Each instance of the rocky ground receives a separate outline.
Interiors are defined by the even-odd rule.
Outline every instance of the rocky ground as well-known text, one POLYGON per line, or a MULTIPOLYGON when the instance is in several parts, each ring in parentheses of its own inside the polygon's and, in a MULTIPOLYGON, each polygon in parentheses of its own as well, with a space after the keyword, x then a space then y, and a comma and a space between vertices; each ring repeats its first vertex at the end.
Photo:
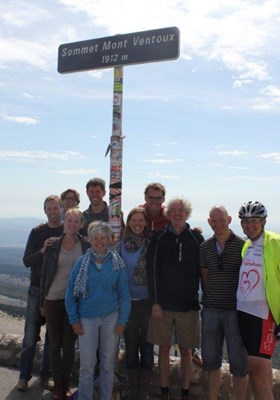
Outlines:
MULTIPOLYGON (((7 400, 36 400, 41 399, 50 400, 50 394, 40 392, 40 388, 36 375, 30 383, 30 390, 24 394, 16 391, 15 387, 18 377, 18 369, 13 367, 4 367, 5 362, 0 369, 0 383, 1 391, 0 398, 7 400)), ((0 310, 0 336, 6 337, 16 335, 23 336, 24 330, 24 318, 12 316, 0 310)), ((205 395, 206 383, 200 368, 196 367, 193 375, 190 399, 205 400, 205 395), (203 395, 201 391, 204 386, 203 395)), ((171 357, 171 381, 173 381, 172 390, 174 393, 178 392, 179 384, 179 359, 175 357, 171 357)), ((222 387, 221 399, 232 399, 232 386, 230 382, 228 368, 225 363, 225 369, 224 374, 225 378, 222 387)), ((155 400, 159 398, 158 392, 159 384, 157 358, 155 355, 155 368, 150 399, 155 400)), ((279 356, 280 342, 277 345, 273 362, 274 368, 280 368, 279 356)), ((125 362, 120 362, 120 375, 125 377, 125 362)), ((275 370, 277 377, 275 375, 276 382, 280 382, 280 371, 275 370)), ((280 391, 280 387, 277 386, 277 396, 275 392, 275 398, 280 400, 280 396, 278 390, 280 391)), ((18 348, 18 352, 20 349, 21 338, 19 337, 18 348)), ((178 395, 174 395, 172 399, 179 399, 178 395)), ((41 336, 44 337, 44 330, 41 336)), ((3 349, 6 349, 5 344, 3 349)))
MULTIPOLYGON (((6 388, 2 390, 1 394, 5 395, 4 400, 19 400, 17 399, 25 400, 42 399, 49 400, 50 397, 49 393, 41 393, 37 377, 35 376, 30 383, 30 389, 25 393, 19 393, 15 388, 18 378, 18 372, 17 368, 4 367, 4 363, 2 368, 0 366, 0 387, 6 388)), ((18 335, 23 336, 24 328, 24 318, 11 316, 0 310, 0 336, 2 335, 6 337, 6 344, 9 341, 8 336, 18 335)), ((177 393, 180 387, 179 382, 179 359, 172 358, 171 365, 173 381, 172 390, 174 393, 173 399, 179 399, 177 393)), ((154 374, 153 383, 151 386, 150 400, 155 400, 159 398, 158 390, 159 388, 159 382, 158 367, 154 368, 158 371, 154 374)), ((121 361, 119 375, 124 383, 122 386, 123 388, 122 397, 124 400, 126 391, 125 363, 121 361)), ((195 399, 204 400, 204 396, 195 394, 197 390, 201 391, 196 384, 190 397, 190 400, 195 399)), ((20 343, 18 343, 18 346, 20 350, 20 343)), ((9 340, 13 340, 12 336, 9 340)), ((119 397, 115 397, 114 398, 119 399, 119 397)), ((1 399, 3 398, 0 394, 1 399)))
POLYGON ((23 335, 24 329, 24 318, 11 316, 1 311, 0 312, 0 333, 6 333, 4 332, 15 334, 23 335))

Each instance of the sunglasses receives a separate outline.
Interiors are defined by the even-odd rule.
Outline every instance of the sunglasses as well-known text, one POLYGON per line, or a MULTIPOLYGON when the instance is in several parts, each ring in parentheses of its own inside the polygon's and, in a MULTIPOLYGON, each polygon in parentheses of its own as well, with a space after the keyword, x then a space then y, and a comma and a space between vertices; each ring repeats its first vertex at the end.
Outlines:
POLYGON ((253 218, 249 217, 251 218, 244 218, 241 220, 241 224, 244 225, 253 224, 257 224, 263 220, 262 218, 258 218, 258 217, 253 218))

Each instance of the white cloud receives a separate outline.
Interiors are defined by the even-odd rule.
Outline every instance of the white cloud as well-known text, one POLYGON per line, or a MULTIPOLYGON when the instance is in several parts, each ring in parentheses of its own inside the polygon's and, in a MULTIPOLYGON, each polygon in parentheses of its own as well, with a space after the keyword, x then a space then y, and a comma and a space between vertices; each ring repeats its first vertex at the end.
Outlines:
POLYGON ((51 45, 45 40, 36 42, 34 39, 30 40, 10 38, 2 37, 0 35, 0 63, 4 65, 7 64, 11 64, 17 62, 22 62, 26 64, 40 69, 47 70, 49 66, 49 62, 54 60, 54 50, 51 45))
POLYGON ((27 93, 23 93, 22 95, 27 98, 30 99, 34 98, 33 97, 31 94, 27 93))
POLYGON ((63 175, 92 175, 97 173, 98 172, 94 169, 78 169, 76 170, 50 170, 49 172, 51 173, 63 175))
POLYGON ((95 79, 100 79, 107 73, 108 73, 109 70, 95 70, 91 71, 87 71, 88 75, 95 79))
POLYGON ((267 159, 274 161, 277 163, 280 163, 280 152, 271 152, 273 153, 268 153, 260 154, 260 158, 267 159))
POLYGON ((242 88, 246 85, 252 84, 254 83, 253 80, 249 79, 235 79, 233 85, 234 88, 242 88))
POLYGON ((273 103, 270 101, 265 100, 267 99, 256 99, 255 104, 252 105, 252 109, 260 111, 267 111, 273 109, 274 107, 273 103))
POLYGON ((45 21, 48 17, 48 13, 47 9, 44 9, 40 7, 33 2, 23 4, 22 1, 16 1, 10 0, 7 2, 2 2, 1 7, 0 19, 4 23, 11 26, 18 28, 27 28, 33 24, 43 20, 45 21))
POLYGON ((40 99, 43 97, 38 95, 33 95, 27 92, 23 92, 25 93, 22 93, 22 96, 26 98, 31 100, 34 99, 40 99))
POLYGON ((248 168, 247 167, 235 166, 230 166, 227 168, 234 170, 248 170, 248 168))
POLYGON ((62 16, 58 8, 54 14, 48 7, 44 8, 37 6, 34 2, 14 1, 11 0, 1 7, 0 21, 2 19, 2 31, 0 28, 0 66, 4 67, 12 65, 13 67, 16 62, 22 62, 24 66, 30 66, 47 71, 52 70, 57 61, 57 50, 59 45, 64 40, 71 40, 76 38, 77 30, 72 26, 61 25, 61 20, 62 16), (57 23, 60 28, 57 28, 57 23))
POLYGON ((236 107, 225 105, 221 107, 221 109, 228 110, 234 110, 235 108, 236 107))
POLYGON ((218 154, 222 156, 243 156, 249 153, 246 151, 235 150, 231 150, 229 151, 219 151, 218 154))
MULTIPOLYGON (((279 28, 280 5, 278 1, 274 0, 251 1, 245 0, 228 0, 224 2, 217 0, 144 0, 140 2, 129 0, 120 0, 116 3, 109 0, 59 0, 55 15, 47 6, 43 8, 30 3, 11 0, 1 7, 1 20, 9 27, 14 26, 19 29, 19 34, 27 28, 34 32, 32 39, 25 39, 19 35, 17 39, 10 38, 4 29, 0 38, 0 60, 4 64, 16 61, 21 61, 38 68, 48 70, 55 61, 58 45, 68 41, 83 40, 87 37, 81 37, 81 30, 83 36, 89 34, 94 27, 95 32, 102 29, 113 35, 117 33, 126 33, 177 25, 181 33, 181 58, 188 61, 197 56, 207 61, 215 61, 234 72, 233 81, 234 86, 240 88, 246 85, 265 81, 271 78, 268 54, 272 54, 279 46, 279 28), (60 20, 61 29, 54 32, 51 28, 60 20), (63 15, 67 15, 69 20, 68 25, 63 24, 63 15), (44 37, 42 33, 37 39, 37 32, 42 32, 42 24, 44 24, 44 37), (72 13, 72 19, 68 17, 72 13)), ((98 79, 104 71, 97 73, 89 73, 98 79)))
POLYGON ((223 181, 230 181, 239 182, 244 181, 253 182, 251 181, 260 182, 279 182, 280 180, 280 176, 253 176, 245 175, 241 175, 239 176, 234 176, 222 178, 223 181))
POLYGON ((21 124, 33 125, 37 125, 39 122, 37 118, 21 116, 9 116, 4 114, 0 114, 0 117, 5 120, 18 123, 21 124))
POLYGON ((158 179, 159 180, 163 179, 166 180, 176 180, 181 179, 181 177, 177 175, 170 175, 159 173, 151 173, 149 174, 149 178, 150 178, 154 180, 158 179))
POLYGON ((280 102, 280 88, 274 85, 270 85, 266 87, 262 90, 262 93, 272 101, 272 102, 277 104, 278 106, 280 102))
MULTIPOLYGON (((239 85, 256 81, 261 81, 271 78, 265 61, 267 48, 275 46, 278 41, 277 29, 279 14, 279 4, 273 1, 268 0, 257 3, 243 0, 235 0, 233 1, 227 1, 226 6, 223 2, 215 1, 209 1, 208 6, 195 14, 194 10, 190 10, 189 16, 192 20, 191 25, 187 23, 185 27, 192 50, 196 53, 203 57, 223 63, 229 69, 235 71, 235 80, 239 81, 239 85)), ((201 0, 197 0, 198 6, 206 3, 201 0)), ((186 41, 186 49, 188 44, 186 41)))
POLYGON ((213 163, 209 166, 216 168, 222 169, 223 170, 227 169, 234 170, 248 170, 248 168, 247 167, 237 166, 229 165, 231 166, 221 164, 219 163, 213 163))
POLYGON ((277 109, 279 108, 280 100, 280 89, 278 86, 274 85, 268 85, 260 90, 260 96, 256 98, 254 103, 253 105, 253 109, 260 110, 270 110, 277 109))
POLYGON ((37 159, 44 160, 57 160, 64 161, 74 159, 80 159, 87 158, 76 152, 72 151, 56 152, 50 152, 37 150, 33 151, 14 151, 0 150, 0 158, 10 159, 25 160, 33 160, 37 159))
POLYGON ((172 164, 184 161, 183 159, 151 159, 149 160, 143 160, 144 162, 158 164, 172 164))

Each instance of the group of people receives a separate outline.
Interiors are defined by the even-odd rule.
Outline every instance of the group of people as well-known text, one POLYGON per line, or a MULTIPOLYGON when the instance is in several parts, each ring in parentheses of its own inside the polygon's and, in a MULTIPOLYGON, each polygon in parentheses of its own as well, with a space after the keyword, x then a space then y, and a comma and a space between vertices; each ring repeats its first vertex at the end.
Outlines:
POLYGON ((221 376, 220 368, 222 361, 223 343, 225 338, 228 355, 237 400, 246 399, 248 374, 254 395, 256 400, 273 400, 272 383, 272 365, 271 361, 276 341, 279 336, 280 312, 280 235, 273 232, 265 231, 267 211, 264 205, 257 201, 248 201, 241 206, 238 213, 243 231, 247 237, 245 241, 234 234, 229 227, 232 220, 224 206, 215 206, 210 210, 208 222, 215 235, 201 244, 200 261, 203 281, 202 310, 201 314, 202 328, 202 339, 201 346, 204 367, 208 373, 208 379, 209 399, 217 399, 221 376))
POLYGON ((159 345, 159 366, 161 385, 161 399, 170 399, 170 350, 172 341, 176 340, 179 347, 181 360, 181 399, 188 399, 192 370, 192 349, 201 346, 203 366, 207 372, 209 400, 217 400, 220 386, 224 339, 227 346, 228 356, 237 400, 246 400, 248 374, 256 400, 273 400, 271 359, 280 325, 280 235, 264 230, 268 211, 257 201, 244 203, 239 210, 242 228, 247 237, 246 242, 230 229, 231 218, 223 205, 215 205, 210 209, 208 222, 215 235, 205 241, 199 228, 192 229, 188 223, 192 210, 191 202, 184 198, 173 198, 164 208, 165 188, 161 183, 151 183, 144 189, 145 203, 131 210, 123 227, 118 249, 113 245, 108 206, 104 199, 106 193, 104 180, 95 177, 86 184, 86 192, 90 201, 89 208, 82 213, 78 208, 80 197, 76 190, 68 189, 59 196, 48 196, 43 205, 48 222, 32 229, 27 242, 23 260, 25 265, 31 269, 30 285, 28 293, 25 328, 20 361, 19 391, 26 391, 31 377, 36 344, 40 338, 40 328, 46 319, 47 325, 40 377, 42 387, 53 391, 52 400, 61 400, 70 396, 71 372, 74 360, 76 338, 79 340, 80 366, 78 400, 93 400, 94 373, 98 359, 100 364, 99 390, 101 400, 112 400, 115 362, 120 336, 124 334, 129 400, 148 400, 154 360, 154 345, 159 345))

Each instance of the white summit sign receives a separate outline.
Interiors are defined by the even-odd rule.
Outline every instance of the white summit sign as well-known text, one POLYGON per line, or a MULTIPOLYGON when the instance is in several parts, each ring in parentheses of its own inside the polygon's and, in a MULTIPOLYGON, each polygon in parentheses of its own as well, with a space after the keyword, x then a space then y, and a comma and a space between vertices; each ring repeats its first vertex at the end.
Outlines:
POLYGON ((107 68, 117 66, 127 65, 177 59, 179 56, 179 31, 177 27, 171 27, 159 29, 114 36, 65 44, 60 45, 58 51, 58 72, 63 73, 67 73, 85 70, 107 68))

